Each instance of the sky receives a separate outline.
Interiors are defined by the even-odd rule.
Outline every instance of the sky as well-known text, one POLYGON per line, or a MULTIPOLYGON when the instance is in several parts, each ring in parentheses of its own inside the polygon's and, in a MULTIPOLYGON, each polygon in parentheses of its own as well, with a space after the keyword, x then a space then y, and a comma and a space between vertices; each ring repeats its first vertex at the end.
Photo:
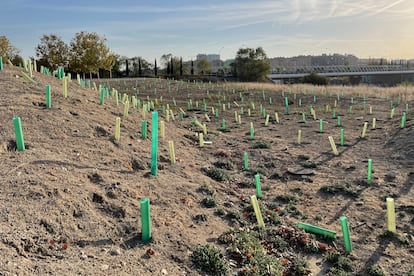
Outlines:
POLYGON ((140 56, 151 62, 169 53, 187 60, 194 59, 198 53, 213 54, 220 54, 222 60, 234 58, 239 48, 263 48, 268 57, 329 54, 335 53, 356 55, 361 58, 414 59, 414 0, 265 0, 261 1, 245 0, 181 0, 175 1, 101 0, 97 1, 1 0, 0 34, 8 37, 11 43, 19 49, 24 58, 35 57, 35 48, 44 34, 56 34, 68 43, 80 31, 95 32, 107 39, 107 44, 114 53, 130 57, 140 56))

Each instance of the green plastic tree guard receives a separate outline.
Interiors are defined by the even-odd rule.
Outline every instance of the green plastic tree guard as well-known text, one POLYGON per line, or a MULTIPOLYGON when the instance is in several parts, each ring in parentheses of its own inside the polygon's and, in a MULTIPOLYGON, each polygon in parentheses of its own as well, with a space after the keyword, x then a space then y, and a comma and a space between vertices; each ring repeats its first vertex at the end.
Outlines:
POLYGON ((367 176, 367 183, 370 184, 372 183, 372 159, 368 159, 368 163, 367 176))
POLYGON ((103 87, 101 87, 100 96, 100 105, 103 105, 104 103, 105 92, 105 88, 103 87))
POLYGON ((326 236, 332 238, 336 238, 336 232, 320 227, 305 223, 299 222, 297 222, 298 227, 299 227, 305 230, 305 231, 321 235, 326 236))
POLYGON ((288 99, 289 98, 285 97, 285 114, 289 114, 289 104, 288 99))
POLYGON ((25 149, 24 139, 23 134, 22 128, 21 119, 20 117, 14 117, 13 120, 15 135, 16 139, 17 149, 19 151, 24 151, 25 149))
POLYGON ((261 186, 260 179, 260 174, 256 174, 255 177, 256 190, 256 194, 257 198, 261 198, 262 196, 261 186))
POLYGON ((346 217, 345 216, 341 216, 340 219, 341 227, 343 235, 345 251, 349 254, 352 250, 352 245, 350 237, 348 222, 346 217))
POLYGON ((158 175, 157 174, 157 164, 158 144, 158 113, 159 112, 156 111, 152 112, 152 139, 151 158, 151 174, 154 176, 158 175))
POLYGON ((249 169, 248 158, 248 153, 246 152, 244 152, 244 169, 247 170, 249 169))
POLYGON ((150 211, 150 202, 149 198, 144 198, 140 200, 141 214, 141 222, 142 236, 142 240, 146 242, 147 240, 148 242, 151 238, 151 230, 150 211))
POLYGON ((147 139, 147 122, 146 120, 142 120, 142 136, 141 134, 142 139, 147 139))
POLYGON ((49 109, 51 108, 51 88, 50 84, 47 84, 46 87, 46 108, 49 109))

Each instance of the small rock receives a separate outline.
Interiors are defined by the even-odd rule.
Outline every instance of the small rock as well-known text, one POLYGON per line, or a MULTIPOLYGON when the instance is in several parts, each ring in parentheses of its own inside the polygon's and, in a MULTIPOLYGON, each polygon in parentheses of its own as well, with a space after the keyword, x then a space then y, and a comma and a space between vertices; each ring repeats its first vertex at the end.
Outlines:
POLYGON ((109 265, 105 264, 104 263, 101 267, 101 270, 104 271, 109 269, 109 265))
POLYGON ((86 254, 82 251, 80 257, 83 261, 84 260, 88 258, 86 254))
POLYGON ((232 202, 226 202, 225 201, 224 206, 230 208, 234 206, 234 203, 232 202))
POLYGON ((390 182, 395 180, 396 176, 396 173, 392 171, 390 172, 388 172, 386 176, 386 181, 390 181, 390 182))
POLYGON ((161 271, 162 275, 168 275, 168 273, 166 269, 162 269, 161 271))
POLYGON ((117 256, 121 254, 121 250, 119 249, 115 249, 113 250, 112 250, 108 253, 112 256, 117 256))

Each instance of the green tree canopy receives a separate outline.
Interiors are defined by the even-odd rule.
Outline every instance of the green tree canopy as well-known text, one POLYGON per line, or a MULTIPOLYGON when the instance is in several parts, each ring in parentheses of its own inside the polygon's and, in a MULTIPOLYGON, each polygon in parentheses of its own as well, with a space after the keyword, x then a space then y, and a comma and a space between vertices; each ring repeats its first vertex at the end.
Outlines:
POLYGON ((43 35, 40 42, 35 49, 36 51, 36 55, 39 59, 38 63, 51 69, 54 70, 61 66, 67 67, 69 60, 69 48, 67 44, 58 36, 54 34, 48 35, 43 35))
POLYGON ((3 59, 3 61, 4 63, 8 61, 9 60, 14 60, 18 55, 20 51, 14 46, 10 43, 9 39, 5 36, 0 36, 0 55, 3 59))
POLYGON ((146 60, 141 57, 133 57, 131 59, 133 63, 133 76, 139 76, 139 69, 140 71, 139 65, 141 65, 141 74, 143 74, 147 73, 152 70, 152 66, 154 66, 151 64, 146 60))
POLYGON ((270 64, 265 52, 261 46, 256 49, 250 48, 240 48, 236 55, 235 61, 233 64, 233 72, 238 79, 244 81, 261 81, 265 80, 266 76, 270 71, 270 64))
POLYGON ((77 33, 70 43, 70 61, 69 65, 70 69, 76 72, 83 72, 96 73, 100 69, 111 70, 115 63, 115 57, 113 53, 111 53, 109 49, 106 45, 106 39, 99 36, 96 32, 88 33, 83 31, 78 33, 77 33))
POLYGON ((169 64, 171 59, 174 56, 170 53, 168 54, 163 54, 160 59, 161 63, 161 66, 165 68, 167 68, 169 64))
POLYGON ((210 64, 206 59, 202 59, 202 60, 197 61, 197 68, 198 74, 203 75, 209 73, 211 68, 210 64))

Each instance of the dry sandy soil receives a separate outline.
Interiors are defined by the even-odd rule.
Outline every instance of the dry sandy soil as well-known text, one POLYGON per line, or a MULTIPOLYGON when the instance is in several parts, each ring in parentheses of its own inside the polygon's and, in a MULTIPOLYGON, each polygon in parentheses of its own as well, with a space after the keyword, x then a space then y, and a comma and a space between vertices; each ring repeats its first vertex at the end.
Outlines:
POLYGON ((395 89, 291 86, 265 86, 254 89, 245 85, 196 83, 148 79, 102 81, 124 93, 136 94, 141 101, 153 100, 161 120, 167 121, 161 107, 168 105, 175 115, 175 121, 165 122, 165 139, 160 138, 157 176, 151 176, 151 119, 149 114, 148 139, 141 139, 141 109, 130 108, 128 116, 123 118, 124 106, 107 97, 103 106, 99 104, 99 94, 96 90, 80 87, 75 80, 69 83, 68 98, 63 98, 61 81, 34 72, 35 84, 18 77, 21 69, 7 65, 0 73, 0 275, 204 275, 190 259, 196 245, 212 244, 220 248, 235 273, 253 273, 255 268, 248 269, 217 240, 228 229, 257 231, 257 223, 248 198, 256 193, 254 175, 260 173, 263 196, 260 201, 266 224, 265 228, 290 244, 279 252, 264 241, 270 255, 284 265, 284 275, 293 275, 292 264, 298 256, 308 260, 309 266, 301 275, 326 275, 333 265, 323 259, 328 252, 336 252, 352 261, 353 268, 348 275, 368 275, 373 265, 388 275, 414 275, 414 129, 411 109, 414 105, 412 87, 395 89), (146 197, 151 201, 152 241, 145 243, 141 241, 140 199, 146 197), (338 232, 336 240, 326 241, 315 235, 307 234, 295 226, 299 220, 338 232), (397 234, 387 233, 385 197, 394 197, 396 206, 397 234), (351 254, 345 255, 339 218, 342 214, 348 218, 353 248, 351 254), (21 117, 26 150, 17 152, 12 120, 14 116, 21 117), (197 134, 201 129, 192 123, 195 117, 207 126, 208 134, 203 137, 212 144, 199 147, 197 134), (316 250, 308 250, 285 235, 287 230, 316 244, 316 250), (45 84, 52 86, 52 109, 45 109, 45 84), (168 143, 174 140, 177 164, 169 162, 168 143), (118 143, 114 139, 115 119, 121 117, 121 138, 118 143), (369 185, 367 181, 367 159, 373 159, 373 182, 369 185), (326 105, 333 106, 339 95, 336 112, 341 118, 341 128, 326 105), (338 146, 339 156, 333 155, 327 136, 333 136, 338 146), (407 102, 409 109, 405 128, 400 128, 400 121, 407 102), (214 191, 214 208, 206 208, 206 195, 214 191), (207 172, 220 172, 227 178, 216 182, 207 172), (241 112, 241 106, 244 112, 241 125, 234 120, 234 111, 241 112), (339 146, 339 129, 345 129, 345 146, 339 146), (249 155, 249 170, 243 170, 243 152, 249 155), (268 127, 260 110, 260 103, 270 116, 268 127), (255 129, 255 139, 250 139, 248 130, 252 121, 255 129), (284 95, 290 99, 289 114, 285 114, 284 95), (364 139, 360 137, 364 122, 370 122, 364 139), (390 119, 390 100, 395 106, 395 116, 390 119), (309 114, 310 104, 316 109, 316 120, 309 114), (185 111, 184 120, 178 120, 179 107, 185 111), (256 105, 250 116, 246 116, 252 101, 256 105), (212 105, 220 110, 217 118, 211 111, 212 105), (226 119, 226 131, 220 131, 222 119, 226 119), (299 128, 302 132, 301 144, 296 143, 299 128), (377 123, 375 130, 370 123, 375 116, 377 123), (319 129, 319 119, 323 120, 323 133, 319 129), (274 111, 279 115, 280 123, 275 122, 274 111), (306 113, 306 122, 302 122, 302 112, 306 113), (203 112, 203 98, 208 112, 203 112), (352 97, 353 111, 349 112, 352 97), (187 111, 189 98, 192 104, 187 111))

